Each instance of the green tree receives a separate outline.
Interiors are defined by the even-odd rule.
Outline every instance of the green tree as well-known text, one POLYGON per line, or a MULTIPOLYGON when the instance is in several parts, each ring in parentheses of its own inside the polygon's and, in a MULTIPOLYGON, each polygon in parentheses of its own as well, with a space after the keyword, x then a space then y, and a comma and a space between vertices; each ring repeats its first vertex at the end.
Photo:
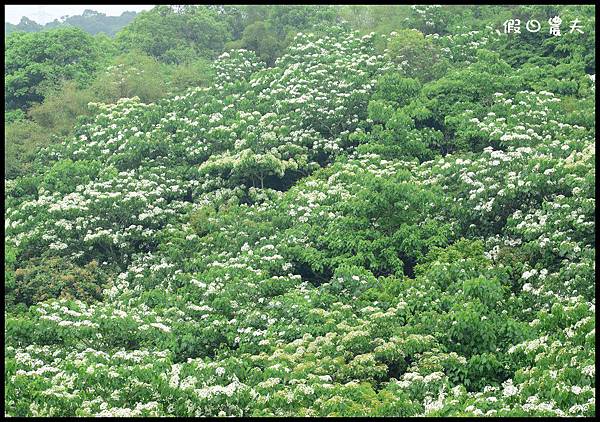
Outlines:
POLYGON ((5 43, 5 107, 9 109, 19 108, 26 109, 34 103, 43 101, 45 90, 56 86, 65 80, 74 80, 83 85, 91 80, 94 73, 98 68, 104 53, 98 46, 94 37, 77 28, 62 28, 54 30, 35 33, 16 32, 8 36, 5 43))
POLYGON ((447 67, 445 60, 441 57, 439 48, 428 38, 426 38, 420 31, 409 29, 397 31, 389 40, 387 46, 387 53, 393 61, 401 65, 402 71, 407 77, 420 79, 424 83, 438 78, 443 75, 447 67))
POLYGON ((75 81, 67 81, 59 87, 47 93, 45 100, 39 104, 34 104, 31 108, 28 113, 29 118, 39 125, 42 131, 47 134, 57 135, 61 138, 68 136, 72 131, 78 117, 90 114, 87 106, 89 102, 94 101, 95 97, 89 89, 79 89, 75 81))
POLYGON ((42 146, 48 145, 50 141, 50 135, 40 125, 33 121, 22 119, 12 122, 5 122, 4 160, 5 174, 5 178, 9 179, 25 175, 31 171, 31 163, 38 149, 42 146))
POLYGON ((247 49, 255 51, 259 58, 264 61, 269 65, 273 65, 276 58, 280 53, 282 46, 282 40, 278 38, 275 32, 270 26, 268 22, 261 21, 250 24, 246 27, 243 33, 242 46, 247 49))
POLYGON ((127 51, 138 49, 162 62, 169 63, 183 63, 195 60, 200 57, 213 57, 222 50, 224 44, 230 37, 230 30, 226 21, 222 20, 214 9, 204 6, 187 6, 179 7, 162 5, 156 7, 149 11, 141 12, 136 19, 117 34, 116 40, 122 50, 127 51))
POLYGON ((98 75, 89 88, 93 96, 98 102, 114 103, 121 98, 130 98, 137 96, 144 102, 152 102, 161 98, 167 93, 165 65, 148 55, 139 51, 132 51, 115 58, 112 65, 106 68, 106 70, 98 75))

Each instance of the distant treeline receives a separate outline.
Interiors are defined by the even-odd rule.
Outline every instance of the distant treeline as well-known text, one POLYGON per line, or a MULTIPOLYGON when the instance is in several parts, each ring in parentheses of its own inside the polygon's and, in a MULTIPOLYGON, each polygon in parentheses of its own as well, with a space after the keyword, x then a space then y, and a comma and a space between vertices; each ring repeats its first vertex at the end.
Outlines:
POLYGON ((100 33, 104 33, 112 37, 121 29, 129 23, 136 17, 137 13, 132 11, 123 12, 120 16, 108 16, 102 13, 87 9, 81 15, 69 16, 64 16, 46 24, 42 25, 24 16, 17 25, 5 22, 5 35, 18 31, 29 32, 34 32, 68 26, 79 28, 93 35, 100 33))

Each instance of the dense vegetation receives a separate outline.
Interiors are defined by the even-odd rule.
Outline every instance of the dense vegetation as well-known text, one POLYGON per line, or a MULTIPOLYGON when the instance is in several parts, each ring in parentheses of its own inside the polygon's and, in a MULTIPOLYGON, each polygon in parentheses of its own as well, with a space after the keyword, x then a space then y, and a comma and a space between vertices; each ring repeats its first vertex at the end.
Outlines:
MULTIPOLYGON (((68 19, 69 25, 56 25, 57 28, 40 32, 24 27, 5 38, 5 177, 12 178, 28 173, 35 150, 73 134, 79 117, 92 115, 86 104, 90 102, 115 103, 118 99, 138 96, 143 102, 152 102, 164 97, 184 92, 187 88, 207 85, 215 74, 209 63, 225 50, 244 48, 251 50, 271 65, 297 32, 338 19, 333 7, 298 6, 288 7, 258 6, 158 6, 151 10, 141 13, 112 40, 104 34, 90 36, 82 31, 94 32, 68 19)), ((89 11, 82 16, 85 21, 104 22, 104 15, 89 11)))
POLYGON ((310 7, 220 8, 156 8, 142 14, 114 40, 119 62, 105 72, 94 73, 83 89, 70 82, 6 128, 25 141, 29 155, 4 156, 19 170, 5 179, 5 413, 11 416, 292 416, 591 416, 595 414, 595 127, 594 8, 583 6, 374 7, 314 8, 310 7), (578 16, 586 33, 578 34, 502 34, 502 21, 519 16, 544 22, 559 13, 566 23, 578 16), (85 97, 72 113, 72 127, 51 120, 52 110, 70 106, 85 97), (63 127, 52 141, 31 140, 45 115, 47 128, 63 127), (198 40, 195 25, 212 28, 198 40), (272 37, 277 44, 251 44, 272 37), (199 66, 212 76, 197 75, 199 66), (161 33, 170 43, 157 43, 161 33))

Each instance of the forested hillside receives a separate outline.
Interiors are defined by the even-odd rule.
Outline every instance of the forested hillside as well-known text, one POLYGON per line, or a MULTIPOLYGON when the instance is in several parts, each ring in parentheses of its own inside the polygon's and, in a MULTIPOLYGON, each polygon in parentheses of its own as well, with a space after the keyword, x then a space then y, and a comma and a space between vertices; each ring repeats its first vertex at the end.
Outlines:
MULTIPOLYGON (((595 8, 591 6, 543 6, 281 7, 246 9, 205 7, 176 9, 165 7, 142 13, 104 49, 85 50, 89 61, 54 68, 78 83, 17 106, 5 131, 23 142, 9 157, 12 173, 5 175, 5 415, 20 416, 595 416, 595 8), (66 91, 82 105, 65 124, 43 123, 55 131, 52 138, 42 138, 43 107, 68 108, 66 91), (519 18, 522 33, 504 34, 503 22, 519 18), (549 34, 549 19, 561 15, 562 35, 549 34), (526 31, 525 22, 535 18, 543 27, 537 34, 526 31), (158 72, 142 74, 137 56, 158 72), (157 42, 165 26, 172 44, 157 42), (583 32, 568 31, 576 18, 583 32), (198 40, 196 28, 210 28, 198 40), (148 91, 154 81, 161 91, 148 91)), ((20 73, 25 60, 39 70, 39 60, 14 53, 10 72, 20 73)), ((5 57, 23 47, 6 39, 5 57)), ((5 66, 5 95, 11 81, 5 66)))

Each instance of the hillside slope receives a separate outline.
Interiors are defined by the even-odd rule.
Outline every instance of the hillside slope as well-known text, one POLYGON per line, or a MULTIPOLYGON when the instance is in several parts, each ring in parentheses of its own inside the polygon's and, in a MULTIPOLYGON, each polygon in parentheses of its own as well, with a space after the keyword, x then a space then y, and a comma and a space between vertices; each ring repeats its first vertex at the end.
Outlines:
POLYGON ((498 36, 494 31, 438 38, 447 60, 462 64, 442 78, 425 84, 402 76, 403 64, 376 47, 381 34, 363 36, 333 27, 328 38, 299 33, 287 53, 268 69, 246 50, 223 54, 216 63, 219 84, 148 105, 131 98, 114 105, 98 104, 96 117, 78 128, 76 137, 40 152, 33 174, 8 181, 5 193, 6 267, 5 407, 7 415, 167 415, 188 416, 393 415, 594 415, 595 411, 595 329, 594 254, 595 168, 594 83, 579 66, 557 75, 553 67, 512 68, 496 53, 481 48, 498 36))

